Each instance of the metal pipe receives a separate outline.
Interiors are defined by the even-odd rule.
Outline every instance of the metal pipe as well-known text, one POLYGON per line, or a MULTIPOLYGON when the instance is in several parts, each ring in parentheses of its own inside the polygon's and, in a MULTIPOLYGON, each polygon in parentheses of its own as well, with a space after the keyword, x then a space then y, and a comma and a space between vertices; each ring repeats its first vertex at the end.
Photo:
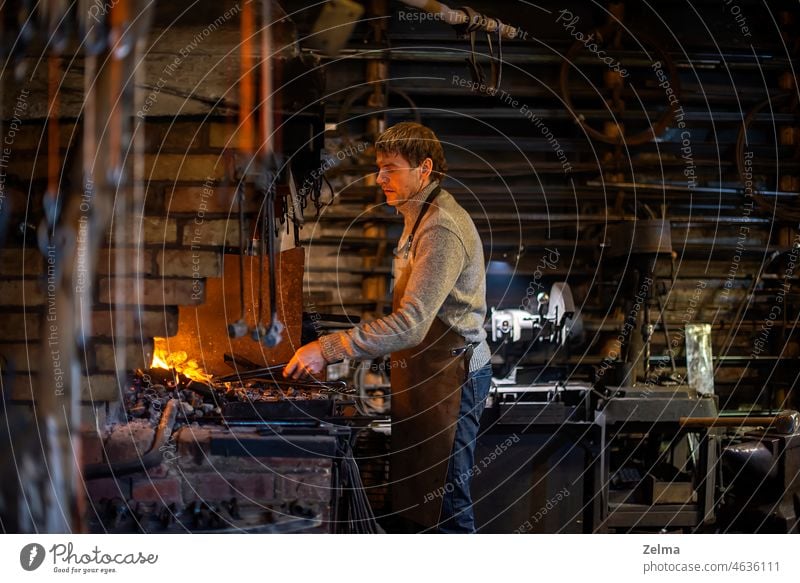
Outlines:
POLYGON ((253 113, 255 100, 254 96, 255 90, 254 84, 252 39, 254 35, 255 23, 254 9, 251 2, 245 2, 243 7, 241 20, 240 75, 239 89, 240 93, 238 137, 240 152, 247 157, 251 156, 255 142, 255 135, 253 113))
MULTIPOLYGON (((348 94, 340 110, 340 116, 352 105, 352 101, 358 98, 358 93, 367 92, 367 106, 373 114, 366 117, 366 133, 374 144, 386 127, 386 108, 389 97, 389 85, 386 80, 391 77, 389 66, 390 54, 385 54, 383 60, 366 62, 366 79, 368 84, 361 90, 348 94)), ((362 267, 364 271, 361 284, 361 293, 364 298, 375 302, 376 309, 374 313, 364 310, 361 315, 365 318, 370 319, 383 314, 382 303, 388 292, 388 283, 385 274, 376 273, 375 269, 381 265, 389 245, 383 241, 387 236, 387 228, 385 224, 370 221, 362 225, 362 235, 367 238, 376 238, 378 242, 374 249, 374 253, 366 255, 362 258, 362 267)), ((364 177, 363 186, 371 191, 370 199, 376 204, 384 201, 377 183, 377 174, 370 172, 364 177)), ((378 43, 385 42, 388 35, 388 20, 379 19, 372 22, 373 36, 378 43)), ((369 5, 370 16, 386 14, 388 10, 388 3, 384 0, 372 0, 369 5)), ((374 148, 370 148, 366 154, 371 157, 375 155, 374 148)), ((364 207, 367 210, 371 204, 364 207)))
MULTIPOLYGON (((549 224, 562 223, 570 225, 594 223, 605 224, 636 221, 641 220, 632 215, 613 216, 609 214, 557 213, 486 213, 480 217, 486 221, 511 221, 517 223, 534 223, 534 225, 524 225, 529 229, 537 223, 549 224)), ((772 219, 735 216, 695 216, 682 215, 670 217, 669 222, 674 226, 709 224, 717 225, 728 224, 770 224, 772 219)), ((328 213, 321 216, 319 222, 347 221, 352 222, 371 221, 402 222, 402 216, 379 213, 343 213, 328 213)))
POLYGON ((272 67, 272 52, 273 48, 272 35, 272 0, 262 0, 261 60, 261 89, 260 116, 262 139, 262 156, 265 160, 269 160, 273 153, 274 147, 273 124, 273 90, 272 67))
MULTIPOLYGON (((520 119, 520 112, 516 109, 502 109, 485 107, 467 108, 460 107, 456 109, 437 109, 425 108, 425 118, 461 118, 465 116, 498 119, 520 119)), ((684 118, 689 121, 724 122, 741 123, 741 113, 733 112, 722 112, 712 115, 707 112, 695 110, 687 110, 684 106, 684 118)), ((565 120, 575 119, 568 111, 544 107, 538 108, 528 107, 525 114, 534 117, 565 120)), ((795 115, 777 113, 773 116, 765 113, 758 116, 757 121, 789 124, 794 122, 795 115)), ((586 117, 612 119, 613 115, 608 110, 588 109, 582 111, 586 117)), ((645 110, 626 111, 626 119, 647 120, 651 114, 645 110)), ((351 106, 347 112, 352 115, 363 115, 373 112, 375 109, 365 106, 351 106)), ((529 91, 520 91, 515 89, 513 92, 516 98, 527 97, 533 99, 542 97, 544 93, 529 91)), ((427 94, 431 91, 430 86, 424 87, 403 87, 403 92, 427 94)), ((391 107, 392 114, 414 114, 415 110, 410 107, 391 107)), ((437 87, 436 92, 438 96, 444 92, 463 96, 463 89, 458 88, 452 91, 437 87)), ((733 165, 733 162, 723 160, 722 163, 733 165)), ((717 165, 717 160, 707 160, 717 165)), ((674 165, 683 164, 682 160, 674 165)), ((152 89, 156 87, 143 85, 152 89)), ((662 141, 664 145, 670 141, 662 141)))
MULTIPOLYGON (((608 182, 604 183, 596 180, 586 181, 586 186, 591 186, 602 187, 608 189, 628 189, 651 190, 681 192, 686 192, 738 194, 744 194, 745 188, 717 187, 695 187, 691 188, 684 186, 664 184, 662 183, 650 183, 640 182, 634 183, 622 182, 616 183, 608 182)), ((766 191, 759 191, 763 195, 792 197, 797 196, 797 193, 782 191, 766 191)))
MULTIPOLYGON (((462 10, 454 9, 436 0, 399 0, 405 4, 431 14, 437 14, 441 16, 443 20, 452 26, 462 25, 468 22, 468 14, 462 10)), ((490 33, 496 31, 500 26, 500 32, 502 36, 510 40, 525 35, 523 30, 503 23, 497 19, 483 15, 478 22, 480 29, 490 33)))
POLYGON ((746 426, 751 427, 769 425, 773 425, 783 416, 767 416, 763 417, 755 416, 737 416, 735 417, 699 417, 695 418, 689 417, 680 417, 679 422, 682 427, 696 427, 700 428, 721 427, 737 427, 746 426))
MULTIPOLYGON (((392 61, 403 60, 425 62, 450 62, 463 61, 465 50, 453 50, 445 46, 433 51, 399 47, 388 49, 377 48, 368 50, 362 49, 342 49, 336 58, 338 60, 344 59, 365 60, 385 58, 378 53, 390 53, 392 61)), ((553 64, 560 63, 563 57, 527 52, 523 54, 516 53, 504 54, 504 61, 517 64, 527 63, 540 64, 553 64)), ((768 61, 745 61, 736 63, 732 67, 728 61, 728 68, 742 70, 756 69, 773 70, 788 67, 788 59, 772 59, 768 61)), ((619 51, 620 56, 625 57, 625 63, 633 67, 649 68, 653 61, 637 57, 633 51, 619 51)), ((682 60, 683 54, 674 54, 677 68, 690 69, 698 69, 696 62, 682 60)), ((316 55, 324 59, 326 55, 321 55, 314 49, 302 48, 300 52, 312 55, 316 55)), ((576 59, 575 63, 592 63, 601 62, 588 56, 584 58, 576 59)), ((715 62, 704 68, 713 69, 721 66, 721 62, 715 62)))

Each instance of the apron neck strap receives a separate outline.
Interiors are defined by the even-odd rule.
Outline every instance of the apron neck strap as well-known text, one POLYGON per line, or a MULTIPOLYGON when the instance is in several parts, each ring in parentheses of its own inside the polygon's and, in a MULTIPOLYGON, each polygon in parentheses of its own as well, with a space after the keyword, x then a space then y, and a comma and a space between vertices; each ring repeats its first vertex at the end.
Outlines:
POLYGON ((434 190, 430 193, 422 203, 422 206, 406 242, 405 247, 405 258, 407 259, 410 252, 414 237, 417 230, 428 209, 442 190, 441 186, 437 185, 434 190))

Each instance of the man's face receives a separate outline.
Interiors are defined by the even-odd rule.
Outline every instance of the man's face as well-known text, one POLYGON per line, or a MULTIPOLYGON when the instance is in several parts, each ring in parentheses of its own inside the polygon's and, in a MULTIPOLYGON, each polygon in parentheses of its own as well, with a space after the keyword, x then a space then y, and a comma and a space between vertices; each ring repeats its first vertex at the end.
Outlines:
POLYGON ((394 207, 400 206, 421 190, 429 182, 430 172, 432 164, 430 158, 426 158, 421 165, 413 168, 410 162, 401 155, 394 153, 379 153, 377 155, 377 164, 378 168, 377 183, 383 189, 388 205, 394 207))

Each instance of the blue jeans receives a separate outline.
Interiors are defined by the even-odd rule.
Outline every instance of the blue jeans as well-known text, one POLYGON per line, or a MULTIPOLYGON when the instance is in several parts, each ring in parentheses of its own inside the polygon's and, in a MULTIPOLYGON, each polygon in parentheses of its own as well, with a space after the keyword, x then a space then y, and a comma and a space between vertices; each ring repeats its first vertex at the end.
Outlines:
POLYGON ((449 461, 439 526, 438 530, 442 533, 475 533, 475 527, 470 488, 472 477, 475 473, 474 462, 474 454, 480 419, 491 386, 492 366, 489 364, 469 374, 468 380, 462 386, 459 418, 457 423, 453 448, 449 461))

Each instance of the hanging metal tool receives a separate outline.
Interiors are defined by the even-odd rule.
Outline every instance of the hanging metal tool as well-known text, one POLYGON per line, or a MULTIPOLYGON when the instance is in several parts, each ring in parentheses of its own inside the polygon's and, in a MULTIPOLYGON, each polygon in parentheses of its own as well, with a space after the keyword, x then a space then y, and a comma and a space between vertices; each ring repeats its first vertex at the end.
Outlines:
POLYGON ((228 324, 228 333, 230 338, 243 338, 247 333, 248 328, 246 320, 244 271, 245 267, 244 257, 246 252, 244 208, 245 191, 241 179, 237 185, 235 197, 237 201, 238 209, 239 233, 239 288, 240 316, 238 320, 228 324))
MULTIPOLYGON (((257 323, 252 332, 253 339, 262 343, 268 347, 273 347, 280 343, 282 338, 281 334, 284 328, 278 317, 277 265, 280 240, 277 236, 277 227, 275 211, 276 193, 274 175, 271 183, 266 187, 264 209, 261 221, 261 241, 259 257, 259 282, 257 323), (263 282, 265 275, 268 279, 269 293, 269 325, 264 320, 263 282), (268 259, 266 274, 264 267, 264 256, 268 259)), ((270 166, 265 165, 265 178, 269 177, 270 166)))
POLYGON ((239 235, 239 283, 240 317, 237 321, 228 323, 228 333, 231 338, 242 338, 249 332, 246 317, 244 280, 245 262, 244 257, 247 252, 245 233, 244 206, 247 169, 251 166, 255 143, 253 115, 255 87, 253 77, 253 54, 252 39, 254 34, 255 20, 252 1, 243 4, 240 28, 241 39, 240 52, 240 83, 239 126, 237 130, 239 160, 233 163, 234 168, 233 173, 237 180, 236 201, 238 205, 239 235))
POLYGON ((299 246, 299 231, 304 224, 303 208, 298 194, 294 177, 290 164, 287 164, 288 172, 289 194, 291 214, 291 219, 295 246, 299 246))
POLYGON ((280 239, 276 235, 275 200, 276 187, 272 186, 269 191, 266 203, 267 207, 266 233, 269 257, 269 284, 270 306, 270 324, 267 333, 263 338, 263 343, 269 347, 273 347, 280 343, 283 326, 278 317, 277 265, 280 239))
POLYGON ((478 32, 486 27, 481 24, 486 22, 487 18, 466 5, 464 9, 467 15, 467 21, 463 24, 455 27, 458 33, 469 40, 471 49, 470 56, 466 59, 469 66, 473 82, 481 86, 485 86, 490 94, 499 89, 502 78, 502 24, 498 19, 496 28, 498 49, 498 55, 495 57, 492 39, 492 33, 485 31, 491 70, 491 79, 487 79, 483 69, 478 60, 478 53, 476 49, 476 44, 478 32))
MULTIPOLYGON (((274 196, 275 168, 272 144, 271 74, 269 69, 270 47, 271 3, 264 0, 262 13, 264 25, 261 35, 262 60, 261 65, 261 92, 263 101, 260 106, 261 135, 262 143, 260 171, 257 175, 257 191, 264 192, 266 208, 261 216, 261 232, 259 248, 259 266, 258 303, 255 326, 250 330, 252 339, 274 347, 280 340, 281 325, 277 320, 277 309, 271 309, 272 318, 269 327, 263 323, 263 298, 264 258, 268 252, 273 256, 275 244, 267 234, 274 232, 274 196)), ((239 149, 244 159, 239 162, 246 168, 252 168, 255 145, 255 130, 253 120, 255 89, 253 65, 253 39, 255 35, 255 16, 252 2, 245 2, 242 12, 241 33, 239 132, 239 149)), ((244 284, 243 280, 244 262, 242 257, 240 261, 240 298, 244 307, 244 284)), ((242 331, 241 320, 229 325, 229 332, 232 336, 242 331)), ((269 268, 270 290, 274 286, 275 276, 274 260, 270 260, 269 268)), ((240 229, 243 229, 243 217, 240 211, 240 229)), ((276 299, 272 293, 270 300, 273 305, 276 299)))
POLYGON ((485 86, 491 92, 498 91, 502 80, 502 42, 503 38, 510 40, 527 36, 523 29, 504 24, 498 19, 482 14, 467 6, 460 9, 454 9, 436 0, 399 0, 403 3, 428 13, 440 16, 443 20, 455 28, 458 34, 469 39, 471 47, 471 54, 467 60, 474 83, 485 86), (488 45, 491 70, 491 79, 487 79, 483 69, 477 59, 476 43, 478 31, 485 31, 488 45), (493 33, 497 35, 497 44, 498 52, 495 56, 492 38, 493 33))

